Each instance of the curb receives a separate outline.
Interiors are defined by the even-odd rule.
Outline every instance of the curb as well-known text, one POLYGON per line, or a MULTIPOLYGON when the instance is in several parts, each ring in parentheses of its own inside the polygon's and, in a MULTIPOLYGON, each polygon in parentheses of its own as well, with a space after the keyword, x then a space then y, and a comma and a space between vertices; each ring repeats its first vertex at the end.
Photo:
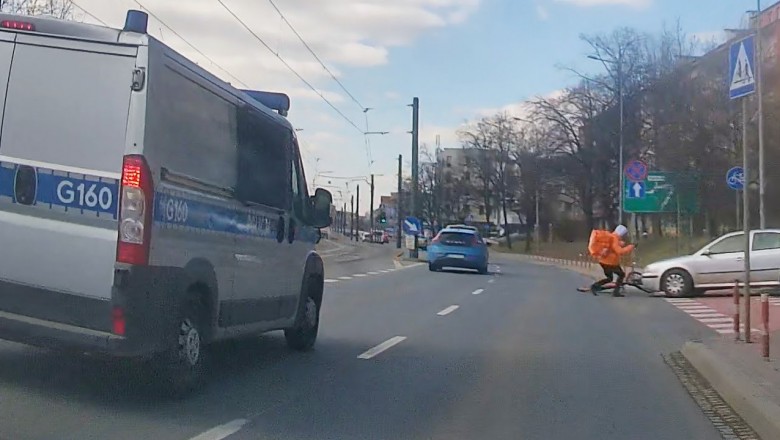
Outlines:
POLYGON ((591 261, 584 260, 574 260, 562 259, 526 254, 519 254, 501 253, 501 255, 525 260, 533 264, 551 265, 578 273, 583 275, 592 277, 596 279, 600 278, 601 271, 599 266, 591 261))
POLYGON ((725 361, 720 359, 718 355, 701 343, 697 342, 686 342, 681 351, 683 355, 737 413, 764 439, 780 439, 780 405, 766 398, 766 394, 759 386, 755 385, 747 374, 725 361))

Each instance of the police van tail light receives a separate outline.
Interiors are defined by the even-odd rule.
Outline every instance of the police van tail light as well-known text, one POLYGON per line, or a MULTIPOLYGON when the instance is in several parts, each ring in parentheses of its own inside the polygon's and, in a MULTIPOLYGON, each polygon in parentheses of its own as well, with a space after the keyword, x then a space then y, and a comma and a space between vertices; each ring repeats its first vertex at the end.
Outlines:
POLYGON ((148 264, 151 233, 151 215, 153 199, 153 189, 151 172, 143 156, 137 155, 129 155, 124 157, 122 172, 120 195, 118 245, 117 248, 117 262, 139 265, 144 265, 148 264))

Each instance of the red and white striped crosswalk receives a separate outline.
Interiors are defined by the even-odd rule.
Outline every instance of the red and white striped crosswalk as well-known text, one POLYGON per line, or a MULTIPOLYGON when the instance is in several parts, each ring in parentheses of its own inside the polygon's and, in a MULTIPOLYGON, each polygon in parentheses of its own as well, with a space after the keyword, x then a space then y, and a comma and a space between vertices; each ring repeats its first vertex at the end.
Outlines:
MULTIPOLYGON (((681 298, 668 298, 665 300, 693 318, 720 334, 734 334, 733 322, 733 318, 724 314, 708 305, 702 303, 691 299, 681 298)), ((745 329, 742 323, 740 326, 741 331, 745 329)), ((752 329, 755 333, 759 330, 752 329)))

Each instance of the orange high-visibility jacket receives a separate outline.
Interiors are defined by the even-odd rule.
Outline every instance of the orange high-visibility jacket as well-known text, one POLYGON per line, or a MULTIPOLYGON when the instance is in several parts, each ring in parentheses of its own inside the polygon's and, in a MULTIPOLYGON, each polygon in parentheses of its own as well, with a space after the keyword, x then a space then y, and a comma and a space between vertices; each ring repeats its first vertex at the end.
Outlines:
POLYGON ((631 252, 635 245, 621 246, 621 240, 619 236, 612 232, 604 230, 593 230, 591 234, 588 246, 588 250, 591 256, 595 258, 601 264, 611 266, 619 266, 621 256, 631 252))

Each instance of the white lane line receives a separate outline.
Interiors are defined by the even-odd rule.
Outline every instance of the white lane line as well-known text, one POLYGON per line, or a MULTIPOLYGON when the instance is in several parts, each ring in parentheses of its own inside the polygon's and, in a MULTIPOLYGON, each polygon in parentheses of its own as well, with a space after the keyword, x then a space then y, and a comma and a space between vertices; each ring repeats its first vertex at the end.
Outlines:
POLYGON ((324 282, 327 283, 335 283, 339 281, 335 279, 334 279, 325 279, 324 282))
POLYGON ((459 305, 452 305, 437 313, 437 315, 441 316, 445 316, 453 312, 459 308, 459 305))
POLYGON ((489 282, 487 283, 492 283, 490 284, 494 283, 495 279, 491 279, 487 281, 489 282))
POLYGON ((359 355, 357 359, 370 359, 407 339, 406 337, 402 336, 396 336, 389 339, 359 355))
POLYGON ((247 423, 247 419, 237 419, 225 424, 217 426, 190 439, 191 440, 221 440, 237 432, 247 423))
POLYGON ((733 323, 711 323, 707 325, 707 326, 714 329, 721 329, 732 328, 733 330, 733 323))
POLYGON ((733 334, 734 332, 733 328, 731 329, 716 329, 716 332, 720 334, 733 334))
POLYGON ((341 280, 350 280, 353 278, 349 276, 343 276, 338 278, 341 280))
POLYGON ((695 303, 695 301, 690 299, 680 299, 670 298, 666 298, 666 301, 672 303, 672 304, 681 303, 695 303))
POLYGON ((478 295, 484 292, 484 289, 478 289, 472 292, 473 295, 478 295))
POLYGON ((375 271, 371 271, 366 273, 369 275, 377 275, 380 273, 375 271))
POLYGON ((381 270, 378 272, 385 273, 391 272, 388 270, 381 270))
POLYGON ((692 305, 677 305, 676 307, 682 310, 687 310, 706 309, 710 309, 710 307, 706 305, 696 305, 690 304, 692 305))
POLYGON ((352 276, 360 278, 365 277, 368 275, 366 274, 355 274, 352 276))

